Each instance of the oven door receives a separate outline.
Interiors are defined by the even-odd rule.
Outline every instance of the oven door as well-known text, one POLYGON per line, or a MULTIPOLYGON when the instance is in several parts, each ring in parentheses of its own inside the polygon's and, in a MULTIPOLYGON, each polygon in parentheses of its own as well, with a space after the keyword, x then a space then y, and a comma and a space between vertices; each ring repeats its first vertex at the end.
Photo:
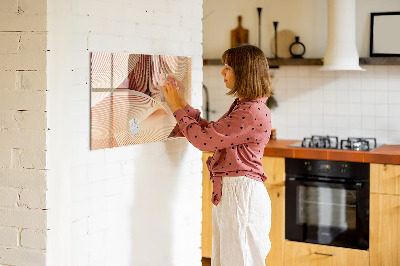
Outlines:
POLYGON ((312 181, 304 178, 286 176, 286 205, 285 212, 286 218, 285 229, 286 239, 296 241, 360 249, 367 250, 369 245, 369 187, 368 183, 354 183, 323 181, 317 179, 312 181))

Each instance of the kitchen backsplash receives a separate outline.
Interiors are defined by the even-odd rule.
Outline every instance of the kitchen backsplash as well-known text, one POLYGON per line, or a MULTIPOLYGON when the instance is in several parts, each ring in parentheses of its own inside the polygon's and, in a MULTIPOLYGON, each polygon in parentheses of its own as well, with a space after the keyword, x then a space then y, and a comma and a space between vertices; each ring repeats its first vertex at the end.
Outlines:
MULTIPOLYGON (((319 70, 320 66, 282 66, 278 69, 270 69, 273 77, 273 87, 278 105, 276 109, 272 110, 272 127, 277 129, 277 138, 286 139, 300 139, 307 136, 316 135, 335 135, 340 138, 355 137, 376 137, 379 144, 400 144, 400 66, 376 65, 364 65, 365 71, 341 71, 325 72, 319 70)), ((220 75, 221 66, 204 66, 204 85, 208 88, 210 97, 210 109, 216 112, 210 114, 210 120, 217 120, 229 107, 234 99, 224 95, 227 90, 220 75)))

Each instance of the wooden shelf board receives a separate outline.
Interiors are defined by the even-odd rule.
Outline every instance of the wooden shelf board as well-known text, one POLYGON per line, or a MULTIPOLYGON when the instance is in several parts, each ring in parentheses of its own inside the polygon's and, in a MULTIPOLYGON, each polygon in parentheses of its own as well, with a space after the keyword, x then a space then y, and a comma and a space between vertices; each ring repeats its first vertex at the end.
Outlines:
POLYGON ((290 65, 322 65, 323 63, 321 58, 276 58, 269 58, 268 61, 270 66, 290 65))
MULTIPOLYGON (((323 58, 277 58, 279 59, 273 58, 268 58, 268 60, 270 67, 286 66, 291 65, 323 65, 323 58)), ((360 58, 359 61, 361 65, 400 65, 400 57, 369 57, 365 58, 360 58)), ((221 59, 203 59, 203 66, 210 65, 222 65, 221 59)))
POLYGON ((400 65, 400 57, 368 57, 366 58, 360 58, 360 61, 359 61, 361 65, 400 65))
MULTIPOLYGON (((283 65, 322 65, 322 59, 320 58, 272 58, 268 58, 268 62, 271 67, 283 65)), ((220 59, 204 59, 203 62, 204 65, 222 65, 222 63, 220 59)))

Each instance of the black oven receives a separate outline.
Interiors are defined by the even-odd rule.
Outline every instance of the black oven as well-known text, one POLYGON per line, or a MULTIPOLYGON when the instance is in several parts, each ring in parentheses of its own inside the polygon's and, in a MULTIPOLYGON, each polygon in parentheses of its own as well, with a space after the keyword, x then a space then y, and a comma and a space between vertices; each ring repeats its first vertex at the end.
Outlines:
POLYGON ((285 162, 286 175, 285 232, 286 239, 296 241, 343 247, 367 250, 369 245, 369 164, 365 163, 298 159, 291 159, 287 158, 285 162))

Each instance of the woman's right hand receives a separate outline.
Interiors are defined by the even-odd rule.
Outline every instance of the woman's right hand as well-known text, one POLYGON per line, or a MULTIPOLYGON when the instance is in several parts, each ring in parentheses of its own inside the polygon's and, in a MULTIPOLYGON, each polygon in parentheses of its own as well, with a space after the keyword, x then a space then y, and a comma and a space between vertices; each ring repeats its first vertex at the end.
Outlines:
POLYGON ((171 79, 168 79, 167 81, 161 89, 164 95, 165 100, 167 104, 172 112, 173 114, 176 110, 180 109, 184 109, 186 105, 182 106, 180 96, 178 96, 179 90, 176 82, 171 81, 171 79))
POLYGON ((167 78, 169 82, 174 82, 178 88, 178 97, 180 105, 184 108, 187 104, 184 94, 185 94, 185 89, 182 83, 177 79, 172 75, 174 74, 169 74, 167 78))

